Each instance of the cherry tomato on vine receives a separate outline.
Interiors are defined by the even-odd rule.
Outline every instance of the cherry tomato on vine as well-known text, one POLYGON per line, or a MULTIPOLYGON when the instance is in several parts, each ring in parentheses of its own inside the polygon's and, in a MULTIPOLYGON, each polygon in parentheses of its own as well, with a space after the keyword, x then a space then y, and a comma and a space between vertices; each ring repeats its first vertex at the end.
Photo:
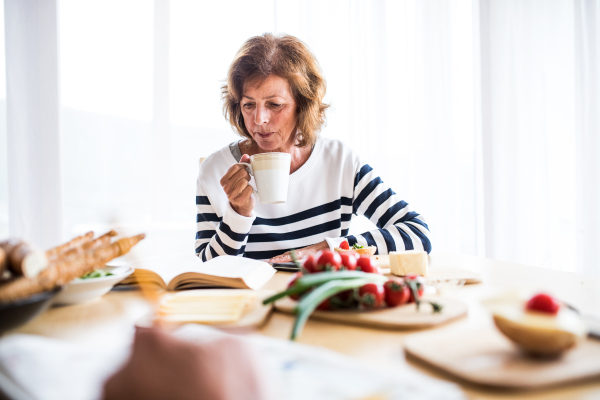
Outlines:
MULTIPOLYGON (((292 287, 298 279, 302 277, 304 275, 300 272, 296 272, 292 277, 287 286, 288 289, 292 287)), ((300 298, 303 293, 298 293, 288 296, 294 300, 298 300, 300 298)))
POLYGON ((315 269, 315 260, 313 255, 309 255, 304 261, 303 266, 309 273, 313 273, 316 272, 315 269))
POLYGON ((328 271, 334 271, 339 270, 342 262, 342 259, 339 253, 329 250, 322 250, 317 253, 314 257, 314 268, 315 272, 328 271))
MULTIPOLYGON (((414 274, 410 274, 404 277, 407 284, 411 284, 411 282, 415 284, 417 291, 419 297, 421 297, 423 294, 425 286, 425 280, 422 276, 414 274)), ((410 291, 410 297, 408 302, 410 303, 415 302, 415 299, 412 291, 410 291)))
POLYGON ((330 298, 330 305, 332 309, 339 309, 356 308, 356 301, 354 295, 354 290, 350 289, 339 293, 330 298))
POLYGON ((555 315, 557 314, 560 307, 560 303, 550 295, 543 293, 541 293, 534 296, 527 302, 526 309, 530 311, 538 311, 555 315))
POLYGON ((361 304, 366 308, 376 308, 380 307, 383 303, 385 298, 385 291, 383 286, 378 284, 372 283, 367 283, 359 288, 358 295, 358 299, 360 304, 361 304))
POLYGON ((330 305, 331 299, 332 298, 327 298, 316 307, 319 310, 327 310, 331 309, 331 303, 330 305))
POLYGON ((390 307, 394 307, 408 303, 411 295, 410 289, 406 284, 403 279, 394 277, 390 277, 388 281, 384 284, 385 296, 385 300, 386 304, 390 307))
POLYGON ((367 273, 376 273, 381 274, 381 270, 378 266, 373 264, 369 256, 361 256, 357 261, 357 265, 356 269, 367 273))
POLYGON ((352 270, 356 270, 357 264, 357 260, 356 256, 352 253, 341 253, 340 255, 341 259, 341 263, 342 269, 344 269, 352 271, 352 270))
POLYGON ((349 250, 349 245, 347 241, 344 241, 340 243, 339 248, 345 250, 349 250))

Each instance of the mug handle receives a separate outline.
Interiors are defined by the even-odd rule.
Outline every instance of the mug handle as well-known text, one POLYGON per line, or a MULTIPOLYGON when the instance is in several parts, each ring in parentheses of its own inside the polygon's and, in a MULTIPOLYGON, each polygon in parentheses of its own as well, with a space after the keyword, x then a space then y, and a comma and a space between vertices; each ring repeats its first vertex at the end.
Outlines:
MULTIPOLYGON (((245 166, 248 172, 251 176, 254 176, 254 172, 252 167, 250 163, 240 162, 237 164, 245 166)), ((257 191, 254 187, 252 187, 254 194, 260 202, 260 198, 257 191)))

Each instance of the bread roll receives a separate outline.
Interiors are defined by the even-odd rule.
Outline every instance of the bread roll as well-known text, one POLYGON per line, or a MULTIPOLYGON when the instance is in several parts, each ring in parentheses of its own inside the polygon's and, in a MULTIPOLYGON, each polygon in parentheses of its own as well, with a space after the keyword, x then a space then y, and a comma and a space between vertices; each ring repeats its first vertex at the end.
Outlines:
POLYGON ((353 249, 351 248, 347 250, 346 249, 342 249, 338 247, 333 249, 337 252, 341 253, 348 252, 352 252, 356 253, 360 256, 370 256, 374 255, 377 250, 377 246, 368 246, 361 248, 357 249, 353 249))

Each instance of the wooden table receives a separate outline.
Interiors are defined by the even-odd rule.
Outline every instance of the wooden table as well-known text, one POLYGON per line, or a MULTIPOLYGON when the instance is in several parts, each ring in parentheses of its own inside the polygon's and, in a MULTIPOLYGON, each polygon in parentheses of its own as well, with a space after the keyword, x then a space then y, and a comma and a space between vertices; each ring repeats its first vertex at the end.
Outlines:
MULTIPOLYGON (((469 397, 475 399, 588 399, 600 398, 600 382, 583 382, 552 389, 527 392, 504 390, 495 390, 462 382, 411 359, 406 359, 402 347, 405 337, 419 331, 395 331, 374 329, 309 320, 298 342, 325 347, 356 358, 368 365, 374 365, 400 371, 406 364, 430 376, 459 383, 469 397)), ((600 279, 576 274, 461 255, 441 253, 432 255, 432 262, 437 265, 460 267, 472 270, 483 274, 483 283, 465 286, 447 293, 469 304, 469 316, 447 326, 479 326, 491 323, 491 319, 479 303, 479 299, 507 289, 541 290, 550 291, 579 309, 582 313, 600 317, 600 279)), ((135 321, 149 313, 152 308, 140 291, 112 291, 95 302, 74 306, 53 308, 13 333, 29 333, 76 341, 92 343, 100 339, 130 340, 135 321)), ((259 331, 263 335, 280 338, 287 338, 292 330, 293 316, 275 312, 259 331)), ((266 284, 266 288, 278 290, 285 286, 290 274, 279 272, 266 284)))

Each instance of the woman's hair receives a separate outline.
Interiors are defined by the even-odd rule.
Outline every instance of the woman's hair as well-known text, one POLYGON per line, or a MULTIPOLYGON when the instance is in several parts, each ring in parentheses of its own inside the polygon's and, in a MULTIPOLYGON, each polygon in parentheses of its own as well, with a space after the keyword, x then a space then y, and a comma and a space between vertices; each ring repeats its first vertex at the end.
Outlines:
POLYGON ((222 86, 223 113, 225 117, 240 135, 253 140, 245 125, 240 104, 244 91, 244 85, 255 80, 263 80, 273 75, 286 79, 291 89, 297 108, 298 147, 312 146, 316 141, 318 133, 325 122, 325 111, 329 106, 322 101, 326 91, 326 84, 316 59, 303 42, 295 37, 283 34, 276 36, 270 33, 266 33, 261 36, 256 36, 247 40, 237 53, 229 69, 226 84, 222 86))

